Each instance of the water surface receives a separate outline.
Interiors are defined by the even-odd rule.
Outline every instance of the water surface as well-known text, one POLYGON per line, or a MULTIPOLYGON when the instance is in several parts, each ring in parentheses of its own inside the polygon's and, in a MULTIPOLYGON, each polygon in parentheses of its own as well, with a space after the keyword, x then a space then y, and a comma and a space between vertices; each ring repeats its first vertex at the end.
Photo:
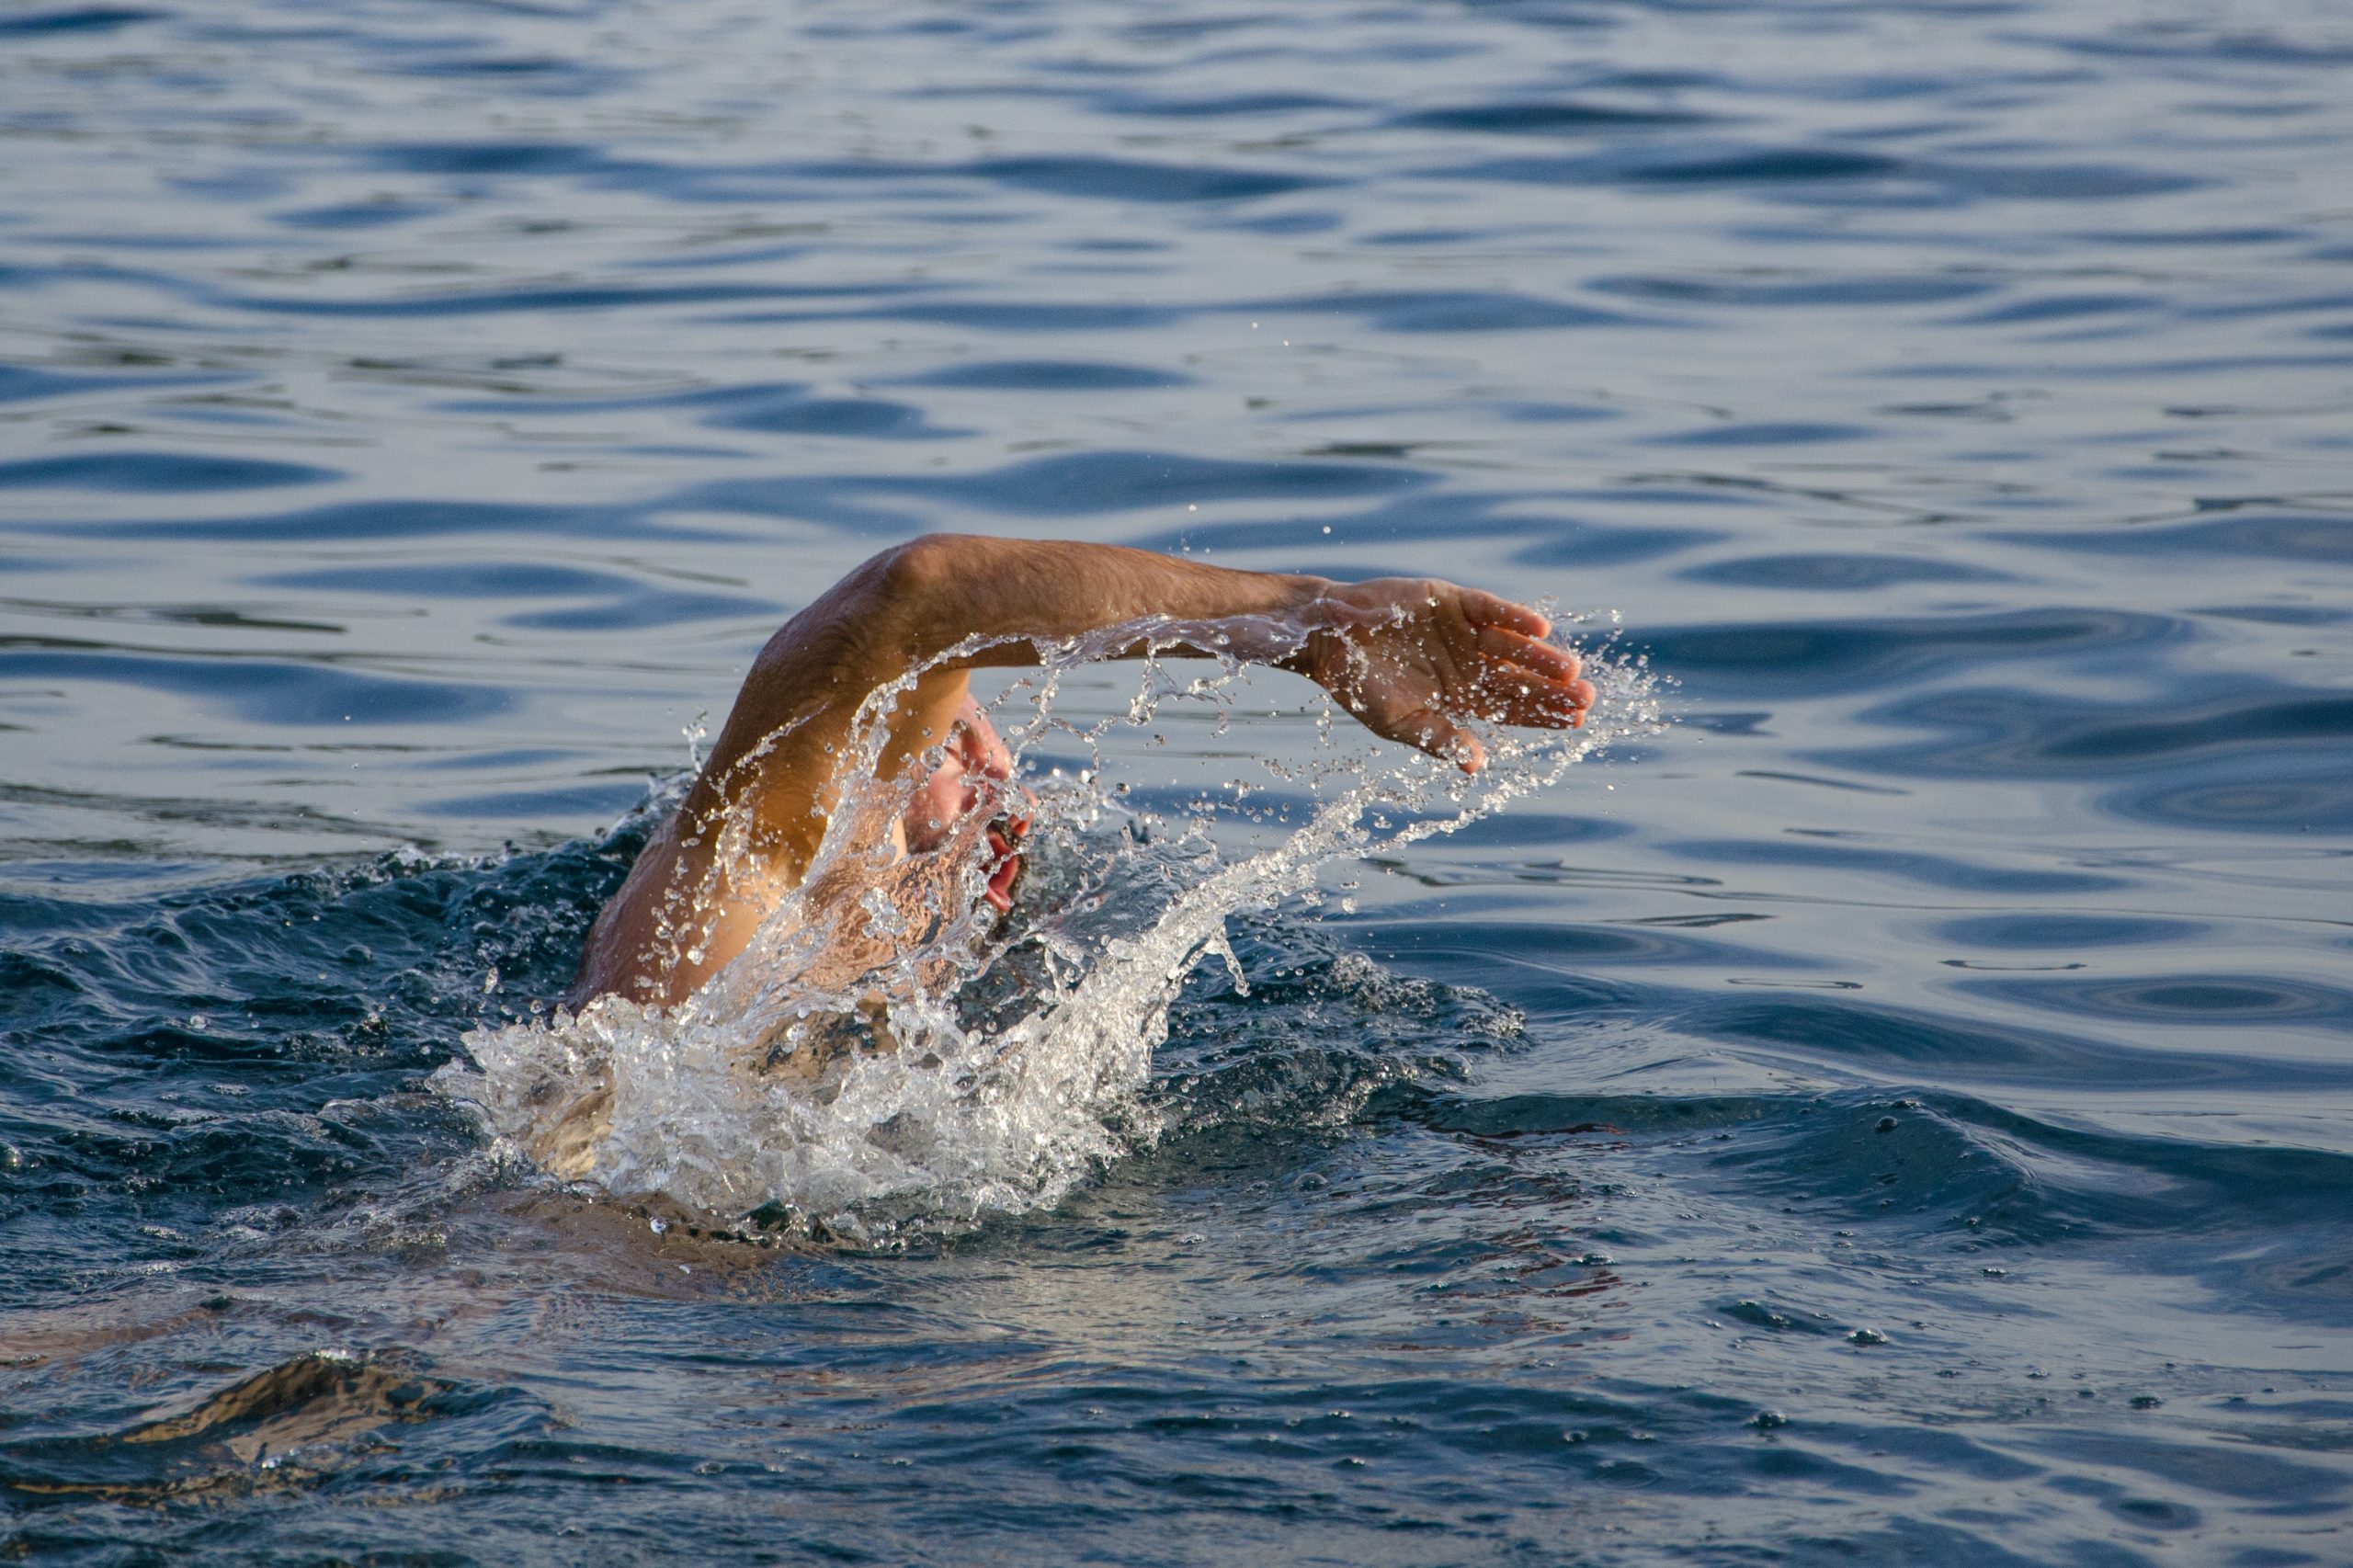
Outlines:
MULTIPOLYGON (((2340 1563, 2353 1547, 2353 20, 2319 0, 2234 11, 2176 3, 1169 5, 30 4, 0 14, 0 1543, 40 1560, 555 1561, 2340 1563), (1158 1124, 1047 1205, 861 1245, 713 1240, 705 1216, 536 1183, 428 1082, 466 1033, 553 997, 642 827, 629 821, 779 619, 873 550, 932 528, 1134 543, 1255 568, 1439 574, 1563 605, 1679 683, 1676 724, 1461 832, 1327 869, 1324 904, 1245 914, 1184 989, 1139 1104, 1158 1124)), ((1145 792, 1313 752, 1311 718, 1176 714, 1113 764, 1145 792)), ((1064 694, 1074 714, 1115 711, 1129 688, 1108 673, 1064 694)))

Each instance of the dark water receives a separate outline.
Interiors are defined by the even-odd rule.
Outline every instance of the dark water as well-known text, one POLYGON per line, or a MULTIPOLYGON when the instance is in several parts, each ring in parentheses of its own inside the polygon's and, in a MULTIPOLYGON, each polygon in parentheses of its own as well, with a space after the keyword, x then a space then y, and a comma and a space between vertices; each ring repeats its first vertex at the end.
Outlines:
MULTIPOLYGON (((2353 1562, 2353 14, 2325 1, 1332 6, 12 4, 0 23, 0 1552, 58 1561, 2237 1563, 2353 1562), (892 1251, 737 1245, 530 1181, 424 1083, 468 1028, 554 994, 634 840, 606 837, 779 619, 879 545, 936 527, 1183 547, 1239 566, 1430 573, 1605 612, 1681 687, 1675 729, 1468 833, 1334 875, 1359 902, 1235 922, 1248 998, 1213 964, 1190 983, 1152 1090, 1172 1129, 1054 1207, 892 1251)), ((1207 762, 1235 743, 1196 726, 1169 744, 1207 762)))

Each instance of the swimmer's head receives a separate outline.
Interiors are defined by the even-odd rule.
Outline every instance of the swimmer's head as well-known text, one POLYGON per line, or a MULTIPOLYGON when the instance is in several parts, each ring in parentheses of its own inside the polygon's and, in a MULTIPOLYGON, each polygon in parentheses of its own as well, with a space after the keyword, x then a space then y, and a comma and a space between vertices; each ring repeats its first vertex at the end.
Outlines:
POLYGON ((937 850, 950 839, 958 824, 974 812, 986 810, 995 817, 981 837, 990 859, 984 899, 1001 912, 1009 910, 1024 862, 1017 846, 1028 829, 1027 793, 1013 783, 1014 767, 1011 754, 978 706, 968 697, 943 749, 940 762, 915 790, 900 820, 907 850, 919 854, 937 850))

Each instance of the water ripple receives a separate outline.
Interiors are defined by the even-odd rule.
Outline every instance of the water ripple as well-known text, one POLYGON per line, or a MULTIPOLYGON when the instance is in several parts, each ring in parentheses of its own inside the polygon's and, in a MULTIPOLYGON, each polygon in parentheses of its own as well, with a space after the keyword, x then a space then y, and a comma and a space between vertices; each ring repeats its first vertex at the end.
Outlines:
MULTIPOLYGON (((707 1560, 2337 1562, 2353 1492, 2353 1086, 2346 1067, 2353 600, 2342 7, 1813 3, 1314 8, 539 4, 204 8, 40 0, 0 14, 0 1555, 149 1561, 603 1558, 687 1540, 707 1560), (874 550, 935 528, 1109 540, 1276 571, 1446 576, 1559 606, 1564 634, 1677 682, 1673 727, 1460 832, 1335 868, 1307 902, 1242 921, 1184 983, 1147 1080, 1061 1204, 884 1250, 537 1182, 423 1084, 472 1028, 525 1024, 569 983, 584 929, 773 623, 874 550)), ((1168 825, 1211 818, 1227 848, 1296 826, 1324 751, 1310 692, 1272 675, 1100 750, 1053 729, 1032 755, 1168 825)), ((1077 729, 1124 712, 1133 666, 1066 676, 1055 712, 1077 729)))

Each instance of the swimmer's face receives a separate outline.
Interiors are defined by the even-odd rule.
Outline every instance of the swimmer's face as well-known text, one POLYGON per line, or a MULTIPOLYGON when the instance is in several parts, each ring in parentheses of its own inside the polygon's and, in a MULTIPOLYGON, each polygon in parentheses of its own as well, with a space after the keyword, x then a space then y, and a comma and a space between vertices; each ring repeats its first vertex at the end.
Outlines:
POLYGON ((958 717, 940 766, 918 787, 901 819, 908 850, 916 853, 930 851, 947 842, 958 824, 972 812, 987 811, 994 819, 981 838, 992 858, 984 898, 999 911, 1009 910, 1023 860, 1017 848, 1029 825, 1027 792, 1013 785, 1013 758, 984 714, 968 696, 958 717))

